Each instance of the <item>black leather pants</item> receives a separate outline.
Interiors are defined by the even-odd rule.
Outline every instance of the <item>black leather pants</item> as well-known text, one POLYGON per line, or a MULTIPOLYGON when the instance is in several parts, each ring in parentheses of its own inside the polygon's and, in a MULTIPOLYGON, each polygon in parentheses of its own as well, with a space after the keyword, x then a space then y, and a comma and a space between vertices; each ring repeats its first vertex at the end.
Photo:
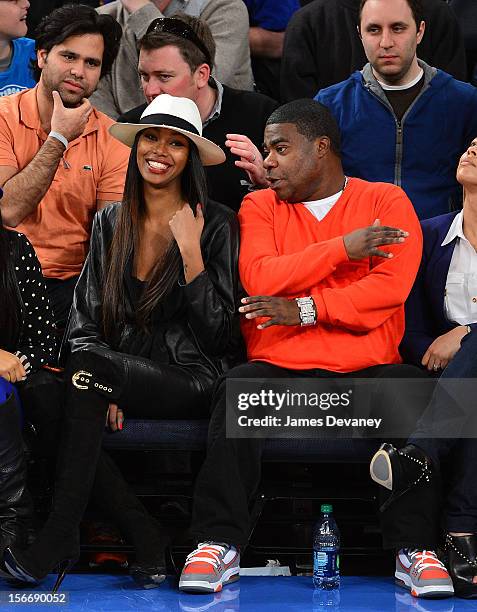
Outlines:
MULTIPOLYGON (((192 374, 190 370, 173 365, 159 364, 145 358, 128 355, 107 349, 100 348, 97 352, 111 360, 124 372, 123 383, 119 405, 124 411, 125 418, 168 419, 203 418, 208 417, 208 393, 202 389, 200 383, 192 374)), ((63 414, 64 382, 50 372, 40 371, 32 376, 20 390, 27 420, 33 424, 38 434, 38 454, 45 456, 56 456, 63 414)))
POLYGON ((33 510, 31 500, 26 487, 26 459, 24 453, 20 423, 19 407, 13 392, 5 403, 0 404, 0 556, 5 547, 15 543, 20 546, 25 546, 27 541, 27 532, 33 510))
POLYGON ((175 365, 159 364, 148 359, 124 354, 102 348, 102 353, 114 360, 120 361, 125 370, 126 382, 118 404, 124 410, 125 418, 170 419, 203 418, 208 416, 208 395, 207 390, 203 390, 199 381, 194 375, 191 368, 183 368, 175 365))

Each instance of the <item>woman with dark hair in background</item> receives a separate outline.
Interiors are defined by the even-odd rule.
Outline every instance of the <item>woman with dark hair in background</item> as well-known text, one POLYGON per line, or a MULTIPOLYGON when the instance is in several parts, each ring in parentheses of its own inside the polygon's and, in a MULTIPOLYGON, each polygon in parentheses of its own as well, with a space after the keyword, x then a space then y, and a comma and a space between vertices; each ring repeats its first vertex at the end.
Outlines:
MULTIPOLYGON (((3 228, 0 215, 0 294, 1 298, 0 319, 0 554, 9 545, 26 546, 27 533, 32 511, 32 505, 26 486, 26 467, 21 430, 21 418, 16 383, 23 387, 27 378, 30 385, 34 385, 35 373, 41 366, 54 359, 56 335, 41 269, 32 246, 23 234, 3 228)), ((3 193, 0 188, 0 199, 3 193)))
POLYGON ((94 485, 94 500, 106 509, 137 550, 136 563, 130 570, 137 583, 150 589, 165 579, 164 551, 167 542, 158 525, 128 487, 110 458, 100 448, 106 417, 112 430, 122 429, 124 415, 149 418, 206 417, 210 392, 217 376, 236 361, 241 345, 237 314, 238 270, 238 230, 234 212, 207 199, 204 166, 222 163, 226 157, 220 148, 201 136, 202 126, 198 109, 190 99, 159 95, 145 110, 139 124, 117 124, 109 128, 113 136, 132 147, 123 203, 109 206, 98 213, 94 221, 89 256, 76 287, 69 333, 72 354, 67 367, 64 423, 52 514, 33 545, 25 552, 16 547, 5 550, 4 561, 11 576, 27 582, 41 581, 54 567, 61 565, 56 590, 65 572, 79 556, 79 524, 94 485))

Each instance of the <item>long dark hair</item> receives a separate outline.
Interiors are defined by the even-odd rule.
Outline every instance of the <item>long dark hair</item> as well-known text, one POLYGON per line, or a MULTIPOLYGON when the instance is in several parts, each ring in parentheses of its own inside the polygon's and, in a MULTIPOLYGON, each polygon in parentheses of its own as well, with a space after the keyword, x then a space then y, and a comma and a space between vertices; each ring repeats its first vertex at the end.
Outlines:
MULTIPOLYGON (((106 276, 103 289, 103 328, 105 339, 113 345, 117 337, 118 329, 125 320, 125 296, 124 273, 129 259, 138 248, 140 243, 139 222, 145 210, 143 180, 137 165, 137 145, 141 132, 139 132, 132 147, 126 176, 124 196, 117 217, 114 233, 109 252, 106 276)), ((176 241, 172 240, 164 256, 154 266, 135 314, 137 325, 147 329, 154 309, 176 284, 179 279, 182 266, 182 260, 176 241)), ((191 140, 188 161, 181 177, 182 196, 189 204, 195 213, 198 202, 205 207, 207 198, 207 185, 205 173, 196 145, 191 140)))
POLYGON ((5 229, 2 224, 1 213, 0 214, 0 291, 2 306, 0 309, 0 348, 12 352, 16 349, 20 332, 22 316, 22 303, 19 291, 17 278, 14 271, 15 249, 17 248, 16 241, 11 239, 12 233, 5 229))

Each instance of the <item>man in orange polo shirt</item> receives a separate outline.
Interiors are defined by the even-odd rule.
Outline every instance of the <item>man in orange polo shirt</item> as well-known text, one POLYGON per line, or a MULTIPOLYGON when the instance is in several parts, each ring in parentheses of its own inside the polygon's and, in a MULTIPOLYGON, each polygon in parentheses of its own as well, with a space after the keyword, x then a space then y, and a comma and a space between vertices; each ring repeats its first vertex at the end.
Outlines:
POLYGON ((239 213, 241 236, 239 267, 241 280, 248 297, 242 299, 243 327, 249 363, 233 368, 217 384, 213 399, 207 456, 196 481, 192 529, 200 547, 188 556, 178 587, 183 591, 215 592, 228 582, 238 579, 240 547, 247 545, 251 527, 250 502, 260 482, 261 439, 226 437, 226 380, 253 378, 397 377, 415 375, 413 366, 402 365, 398 347, 404 331, 404 303, 413 284, 421 260, 422 239, 419 223, 411 203, 400 187, 345 177, 340 160, 340 137, 336 122, 326 107, 312 100, 298 100, 278 108, 268 119, 265 131, 265 168, 271 188, 253 193, 245 198, 239 213))
POLYGON ((95 10, 85 5, 69 5, 55 10, 40 23, 36 44, 38 69, 41 73, 38 85, 34 88, 0 100, 0 185, 5 190, 0 209, 3 223, 25 234, 33 245, 41 263, 57 322, 62 327, 67 319, 75 284, 87 254, 93 216, 98 209, 122 198, 129 150, 109 135, 108 130, 113 121, 92 107, 88 99, 95 89, 101 76, 109 71, 118 51, 121 29, 112 17, 97 14, 95 10))

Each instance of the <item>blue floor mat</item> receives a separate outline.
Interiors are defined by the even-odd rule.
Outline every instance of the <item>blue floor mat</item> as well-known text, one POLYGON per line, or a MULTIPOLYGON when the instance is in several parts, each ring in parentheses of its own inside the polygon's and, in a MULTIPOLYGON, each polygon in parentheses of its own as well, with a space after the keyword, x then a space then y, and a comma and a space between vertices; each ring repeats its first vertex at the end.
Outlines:
MULTIPOLYGON (((15 590, 0 578, 0 609, 17 610, 60 610, 92 612, 97 611, 117 612, 143 610, 171 612, 333 612, 379 612, 383 611, 402 612, 458 612, 477 611, 477 601, 468 601, 455 598, 440 600, 426 600, 413 598, 407 591, 395 586, 392 578, 344 577, 338 595, 313 590, 311 578, 303 577, 242 577, 239 582, 226 586, 221 593, 210 595, 179 594, 176 581, 170 578, 158 589, 146 591, 137 589, 130 578, 125 575, 71 574, 65 578, 62 588, 69 596, 69 604, 61 605, 8 604, 8 593, 15 590)), ((54 577, 50 576, 42 585, 34 589, 35 593, 45 592, 53 587, 54 577)))

